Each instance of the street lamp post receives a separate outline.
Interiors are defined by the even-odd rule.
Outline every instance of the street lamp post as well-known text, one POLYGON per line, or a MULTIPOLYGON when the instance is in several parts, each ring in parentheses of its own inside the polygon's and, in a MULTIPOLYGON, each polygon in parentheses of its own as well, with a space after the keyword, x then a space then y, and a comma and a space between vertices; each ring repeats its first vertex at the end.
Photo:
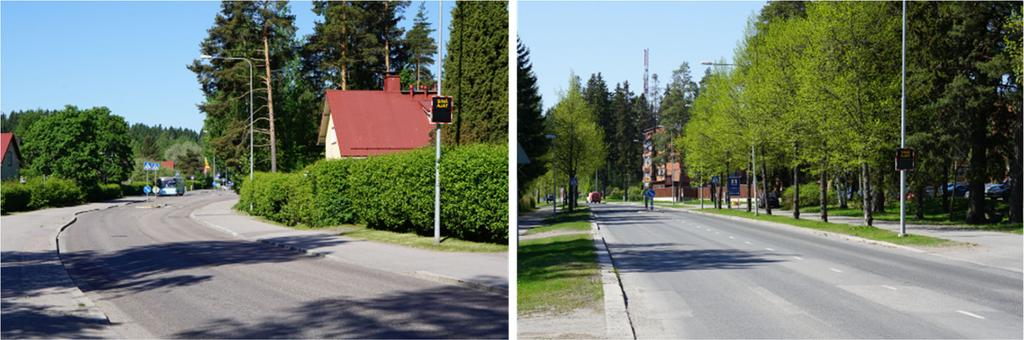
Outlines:
MULTIPOLYGON (((435 137, 435 188, 434 211, 434 244, 440 244, 440 219, 441 209, 439 168, 441 155, 441 124, 436 124, 435 137)), ((438 28, 437 61, 437 95, 439 98, 442 94, 442 66, 443 62, 442 55, 442 30, 438 28)), ((438 27, 441 27, 443 22, 442 17, 443 13, 442 8, 442 2, 438 0, 438 27)))
MULTIPOLYGON (((250 77, 249 88, 249 114, 250 122, 249 126, 250 138, 250 171, 249 175, 251 183, 254 178, 254 143, 253 132, 254 128, 253 119, 253 64, 248 58, 230 57, 215 57, 208 55, 201 55, 199 59, 205 59, 240 60, 244 61, 248 64, 250 77)), ((252 211, 254 203, 250 202, 250 212, 252 211)))
MULTIPOLYGON (((552 208, 553 214, 557 214, 557 202, 558 204, 557 193, 558 189, 557 188, 555 172, 554 159, 552 159, 551 169, 552 175, 553 196, 552 203, 552 208)), ((547 134, 545 137, 550 140, 552 140, 552 145, 556 135, 554 134, 547 134)))
MULTIPOLYGON (((906 94, 905 89, 906 39, 906 0, 903 1, 902 21, 901 66, 901 130, 900 145, 901 149, 906 148, 905 141, 905 110, 906 94)), ((900 169, 900 231, 898 235, 900 237, 906 236, 905 203, 906 197, 906 170, 900 169)))

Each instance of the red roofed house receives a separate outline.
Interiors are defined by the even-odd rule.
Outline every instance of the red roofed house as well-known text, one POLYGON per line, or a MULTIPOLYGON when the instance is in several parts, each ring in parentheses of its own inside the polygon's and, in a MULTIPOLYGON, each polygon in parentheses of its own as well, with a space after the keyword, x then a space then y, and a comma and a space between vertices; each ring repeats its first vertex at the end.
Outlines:
POLYGON ((2 165, 0 165, 0 180, 17 179, 20 175, 20 168, 22 160, 17 140, 13 133, 7 132, 9 133, 0 133, 0 159, 2 159, 2 165))
POLYGON ((325 145, 325 155, 327 159, 363 157, 419 148, 430 144, 433 126, 429 121, 428 114, 431 104, 431 97, 437 91, 402 91, 399 75, 387 75, 384 82, 384 90, 326 90, 318 139, 319 143, 325 145))

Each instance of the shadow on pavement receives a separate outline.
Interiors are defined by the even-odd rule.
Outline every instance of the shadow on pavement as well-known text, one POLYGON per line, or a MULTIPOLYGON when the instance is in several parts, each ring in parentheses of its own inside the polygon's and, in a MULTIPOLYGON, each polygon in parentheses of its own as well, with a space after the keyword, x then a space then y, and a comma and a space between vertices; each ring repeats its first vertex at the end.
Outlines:
POLYGON ((0 328, 4 329, 0 334, 4 338, 91 338, 83 333, 87 330, 100 330, 110 325, 106 320, 52 312, 43 307, 4 301, 2 305, 3 314, 0 320, 0 328))
MULTIPOLYGON (((303 253, 249 241, 238 240, 222 241, 217 240, 169 243, 134 247, 111 253, 99 253, 91 251, 67 252, 60 255, 69 274, 84 291, 99 291, 116 296, 158 289, 179 287, 192 285, 211 279, 206 275, 173 275, 174 272, 198 268, 207 268, 226 265, 269 263, 278 263, 310 258, 303 253)), ((328 246, 345 242, 328 236, 311 235, 303 237, 302 243, 328 246)))
POLYGON ((676 244, 658 244, 632 245, 614 244, 608 243, 615 267, 620 272, 673 272, 689 270, 728 269, 743 269, 765 264, 778 262, 782 260, 770 258, 770 256, 785 255, 777 253, 744 251, 732 249, 678 249, 680 245, 676 244))
POLYGON ((440 286, 422 290, 400 292, 371 298, 344 298, 324 299, 306 303, 299 307, 274 313, 276 317, 263 319, 253 323, 243 323, 230 318, 218 319, 189 331, 171 335, 172 338, 506 338, 508 334, 508 307, 507 298, 499 295, 485 294, 453 286, 440 286))

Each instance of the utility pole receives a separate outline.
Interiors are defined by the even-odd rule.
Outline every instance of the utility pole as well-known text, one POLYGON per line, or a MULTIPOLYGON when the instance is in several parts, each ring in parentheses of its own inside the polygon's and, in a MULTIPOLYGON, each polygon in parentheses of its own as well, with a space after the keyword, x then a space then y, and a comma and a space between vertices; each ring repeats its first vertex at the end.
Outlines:
MULTIPOLYGON (((753 192, 754 202, 755 216, 759 216, 759 208, 757 202, 758 202, 757 189, 757 173, 756 168, 757 170, 756 164, 755 149, 753 144, 751 144, 751 157, 753 165, 752 164, 753 182, 753 192)), ((765 202, 767 208, 767 202, 765 202)))
MULTIPOLYGON (((903 0, 902 24, 901 69, 901 128, 900 145, 901 149, 906 148, 905 141, 906 128, 905 125, 905 109, 906 99, 905 84, 906 44, 906 0, 903 0)), ((906 170, 900 169, 900 231, 898 235, 900 237, 906 236, 906 222, 905 211, 906 189, 906 170)))
MULTIPOLYGON (((441 155, 441 124, 435 124, 436 128, 435 133, 435 144, 436 148, 435 157, 435 189, 434 212, 434 244, 440 244, 440 188, 439 167, 441 155)), ((443 43, 442 36, 442 28, 443 20, 442 1, 438 0, 438 50, 437 95, 439 98, 442 94, 442 66, 443 62, 442 55, 442 47, 443 43)))

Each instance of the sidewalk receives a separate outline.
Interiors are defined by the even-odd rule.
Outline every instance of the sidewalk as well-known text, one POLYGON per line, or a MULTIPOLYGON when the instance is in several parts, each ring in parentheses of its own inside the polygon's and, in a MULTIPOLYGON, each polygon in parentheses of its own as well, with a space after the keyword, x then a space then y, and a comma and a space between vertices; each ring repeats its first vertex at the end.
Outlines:
POLYGON ((231 207, 238 201, 237 197, 228 200, 216 202, 194 211, 190 216, 194 220, 240 238, 252 240, 305 252, 344 262, 385 271, 414 276, 424 279, 452 284, 458 284, 508 295, 508 253, 474 253, 440 252, 355 239, 320 231, 298 230, 271 224, 235 212, 231 207))
POLYGON ((92 203, 70 207, 44 209, 0 217, 0 241, 2 273, 2 337, 12 338, 35 337, 60 338, 119 337, 110 324, 107 318, 82 292, 69 277, 59 257, 57 239, 58 234, 66 227, 75 221, 80 213, 144 201, 142 197, 131 197, 100 203, 92 203))
MULTIPOLYGON (((977 245, 968 247, 959 246, 945 247, 914 247, 933 255, 1016 272, 1024 272, 1024 236, 1005 232, 974 230, 967 230, 962 227, 953 225, 935 225, 907 224, 907 233, 935 237, 977 245)), ((829 215, 829 222, 863 226, 863 218, 829 215)), ((899 232, 899 222, 874 220, 873 226, 882 229, 899 232)), ((820 220, 820 213, 801 212, 801 219, 814 220, 820 220)), ((779 216, 792 217, 792 210, 772 209, 772 215, 779 216)), ((691 206, 684 208, 661 207, 655 208, 681 211, 692 210, 699 210, 699 206, 691 206)), ((735 210, 747 210, 744 204, 735 210)), ((763 208, 760 213, 764 214, 763 208)))
POLYGON ((548 205, 544 205, 531 212, 521 213, 518 216, 518 222, 517 231, 520 236, 524 235, 531 229, 543 225, 545 220, 554 214, 550 206, 548 205))

